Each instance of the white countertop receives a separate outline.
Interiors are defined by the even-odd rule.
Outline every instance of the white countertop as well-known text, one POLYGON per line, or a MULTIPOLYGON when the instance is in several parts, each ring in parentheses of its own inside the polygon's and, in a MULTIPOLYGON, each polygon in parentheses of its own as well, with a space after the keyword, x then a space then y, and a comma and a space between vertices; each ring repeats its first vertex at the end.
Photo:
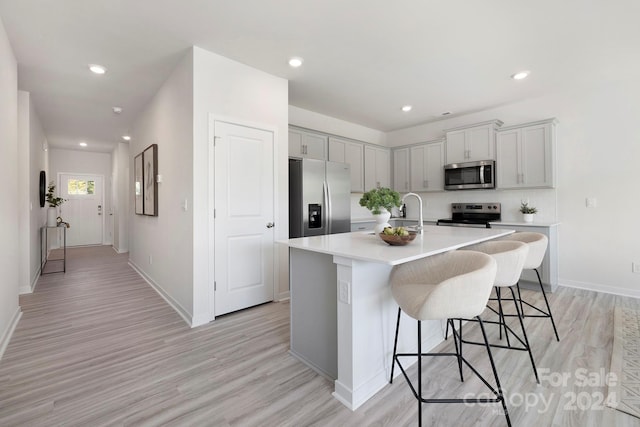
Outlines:
POLYGON ((495 222, 489 222, 492 226, 496 225, 501 226, 518 226, 523 227, 521 226, 532 227, 555 227, 561 224, 558 222, 539 222, 533 221, 535 222, 512 221, 499 221, 495 222))
POLYGON ((291 247, 358 260, 381 263, 391 265, 396 265, 481 242, 512 233, 515 230, 456 227, 445 227, 430 225, 425 225, 423 235, 418 234, 414 241, 404 246, 391 246, 384 242, 381 238, 370 231, 346 233, 290 239, 277 242, 291 247))
MULTIPOLYGON (((356 223, 375 222, 375 219, 372 217, 369 217, 365 218, 352 218, 349 223, 356 223)), ((395 220, 408 221, 412 221, 417 222, 417 218, 401 217, 392 217, 391 216, 390 221, 395 220)), ((428 218, 430 219, 425 218, 422 222, 430 222, 434 223, 437 222, 437 219, 428 218)))
MULTIPOLYGON (((350 220, 350 223, 365 223, 374 222, 376 221, 373 217, 370 217, 366 218, 355 218, 350 220)), ((406 218, 400 217, 392 217, 388 220, 390 221, 397 220, 403 220, 406 218)))

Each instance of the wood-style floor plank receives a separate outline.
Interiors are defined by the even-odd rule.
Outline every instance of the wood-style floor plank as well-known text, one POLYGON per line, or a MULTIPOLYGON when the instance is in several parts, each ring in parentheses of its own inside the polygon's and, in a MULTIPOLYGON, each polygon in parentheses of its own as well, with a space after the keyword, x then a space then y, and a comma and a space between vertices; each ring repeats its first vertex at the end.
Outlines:
MULTIPOLYGON (((206 326, 190 329, 180 318, 127 263, 127 254, 116 254, 110 247, 69 248, 67 272, 42 276, 34 293, 19 297, 23 315, 0 363, 0 426, 130 426, 395 426, 416 425, 418 405, 401 376, 353 413, 332 397, 332 383, 289 355, 289 306, 287 302, 267 304, 225 316, 206 326)), ((640 420, 609 408, 572 404, 572 396, 582 395, 582 403, 607 393, 607 386, 581 386, 576 373, 579 368, 589 373, 609 372, 613 333, 613 309, 616 305, 640 309, 639 300, 565 288, 549 296, 562 342, 556 342, 548 319, 525 319, 537 367, 547 373, 537 386, 526 352, 493 349, 514 426, 640 426, 640 420), (566 381, 555 385, 551 376, 568 376, 566 381)), ((453 426, 493 426, 506 424, 497 405, 424 404, 424 425, 453 426)), ((459 382, 456 361, 448 358, 437 358, 424 363, 425 394, 437 396, 460 396, 470 392, 486 392, 481 383, 466 369, 464 382, 459 382)), ((492 376, 483 347, 466 345, 464 351, 483 375, 492 376)), ((465 336, 479 338, 477 325, 465 325, 465 336)), ((541 294, 524 290, 523 296, 541 305, 541 294)), ((437 349, 452 352, 451 338, 437 349)), ((491 340, 498 341, 496 328, 490 328, 491 340)), ((509 320, 514 330, 520 330, 515 318, 509 320)), ((409 368, 410 375, 417 375, 415 366, 409 368)))

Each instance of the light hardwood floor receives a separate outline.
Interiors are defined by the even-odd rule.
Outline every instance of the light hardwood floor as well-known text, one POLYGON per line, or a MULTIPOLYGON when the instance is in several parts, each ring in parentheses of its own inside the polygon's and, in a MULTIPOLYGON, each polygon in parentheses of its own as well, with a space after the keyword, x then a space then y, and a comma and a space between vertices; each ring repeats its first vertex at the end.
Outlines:
MULTIPOLYGON (((331 396, 332 384, 289 355, 289 303, 271 303, 225 316, 208 325, 192 329, 127 265, 127 254, 117 254, 109 247, 69 249, 67 273, 42 276, 34 293, 19 297, 24 314, 0 364, 0 426, 59 426, 144 425, 195 426, 400 426, 417 424, 417 404, 401 376, 356 411, 350 411, 331 396)), ((613 307, 617 305, 640 308, 636 299, 563 288, 550 296, 562 342, 556 343, 548 320, 526 319, 538 367, 553 374, 541 376, 541 386, 536 384, 525 352, 496 349, 494 353, 514 426, 639 426, 640 419, 597 405, 600 394, 606 396, 607 386, 581 386, 578 368, 590 373, 608 372, 612 342, 613 307), (567 376, 566 383, 555 386, 559 375, 567 376)), ((425 425, 450 426, 494 426, 507 424, 495 405, 484 407, 447 404, 423 406, 425 425)), ((459 381, 454 360, 439 358, 425 364, 426 392, 451 396, 484 390, 468 371, 465 383, 459 381)), ((465 346, 465 352, 485 374, 489 374, 487 359, 481 347, 465 346)), ((529 298, 539 300, 539 293, 524 291, 529 298)), ((465 335, 477 333, 476 326, 464 329, 465 335)), ((451 339, 438 348, 451 350, 451 339)))

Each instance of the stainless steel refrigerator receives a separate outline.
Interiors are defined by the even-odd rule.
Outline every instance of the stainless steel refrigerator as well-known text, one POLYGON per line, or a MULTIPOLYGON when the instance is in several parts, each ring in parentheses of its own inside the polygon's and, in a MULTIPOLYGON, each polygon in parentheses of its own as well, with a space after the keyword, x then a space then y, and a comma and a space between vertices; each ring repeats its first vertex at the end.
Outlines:
POLYGON ((309 159, 289 159, 289 237, 291 238, 350 232, 350 194, 351 190, 350 169, 349 164, 309 159))

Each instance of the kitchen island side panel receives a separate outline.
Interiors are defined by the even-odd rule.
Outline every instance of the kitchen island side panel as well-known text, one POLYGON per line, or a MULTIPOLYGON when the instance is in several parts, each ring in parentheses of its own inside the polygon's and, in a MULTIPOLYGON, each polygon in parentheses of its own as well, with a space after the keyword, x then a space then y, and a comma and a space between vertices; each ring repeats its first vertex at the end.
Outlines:
POLYGON ((321 374, 334 380, 338 377, 337 348, 337 277, 336 266, 333 261, 333 256, 294 248, 290 248, 291 319, 290 330, 291 334, 290 343, 290 353, 305 362, 321 374))

